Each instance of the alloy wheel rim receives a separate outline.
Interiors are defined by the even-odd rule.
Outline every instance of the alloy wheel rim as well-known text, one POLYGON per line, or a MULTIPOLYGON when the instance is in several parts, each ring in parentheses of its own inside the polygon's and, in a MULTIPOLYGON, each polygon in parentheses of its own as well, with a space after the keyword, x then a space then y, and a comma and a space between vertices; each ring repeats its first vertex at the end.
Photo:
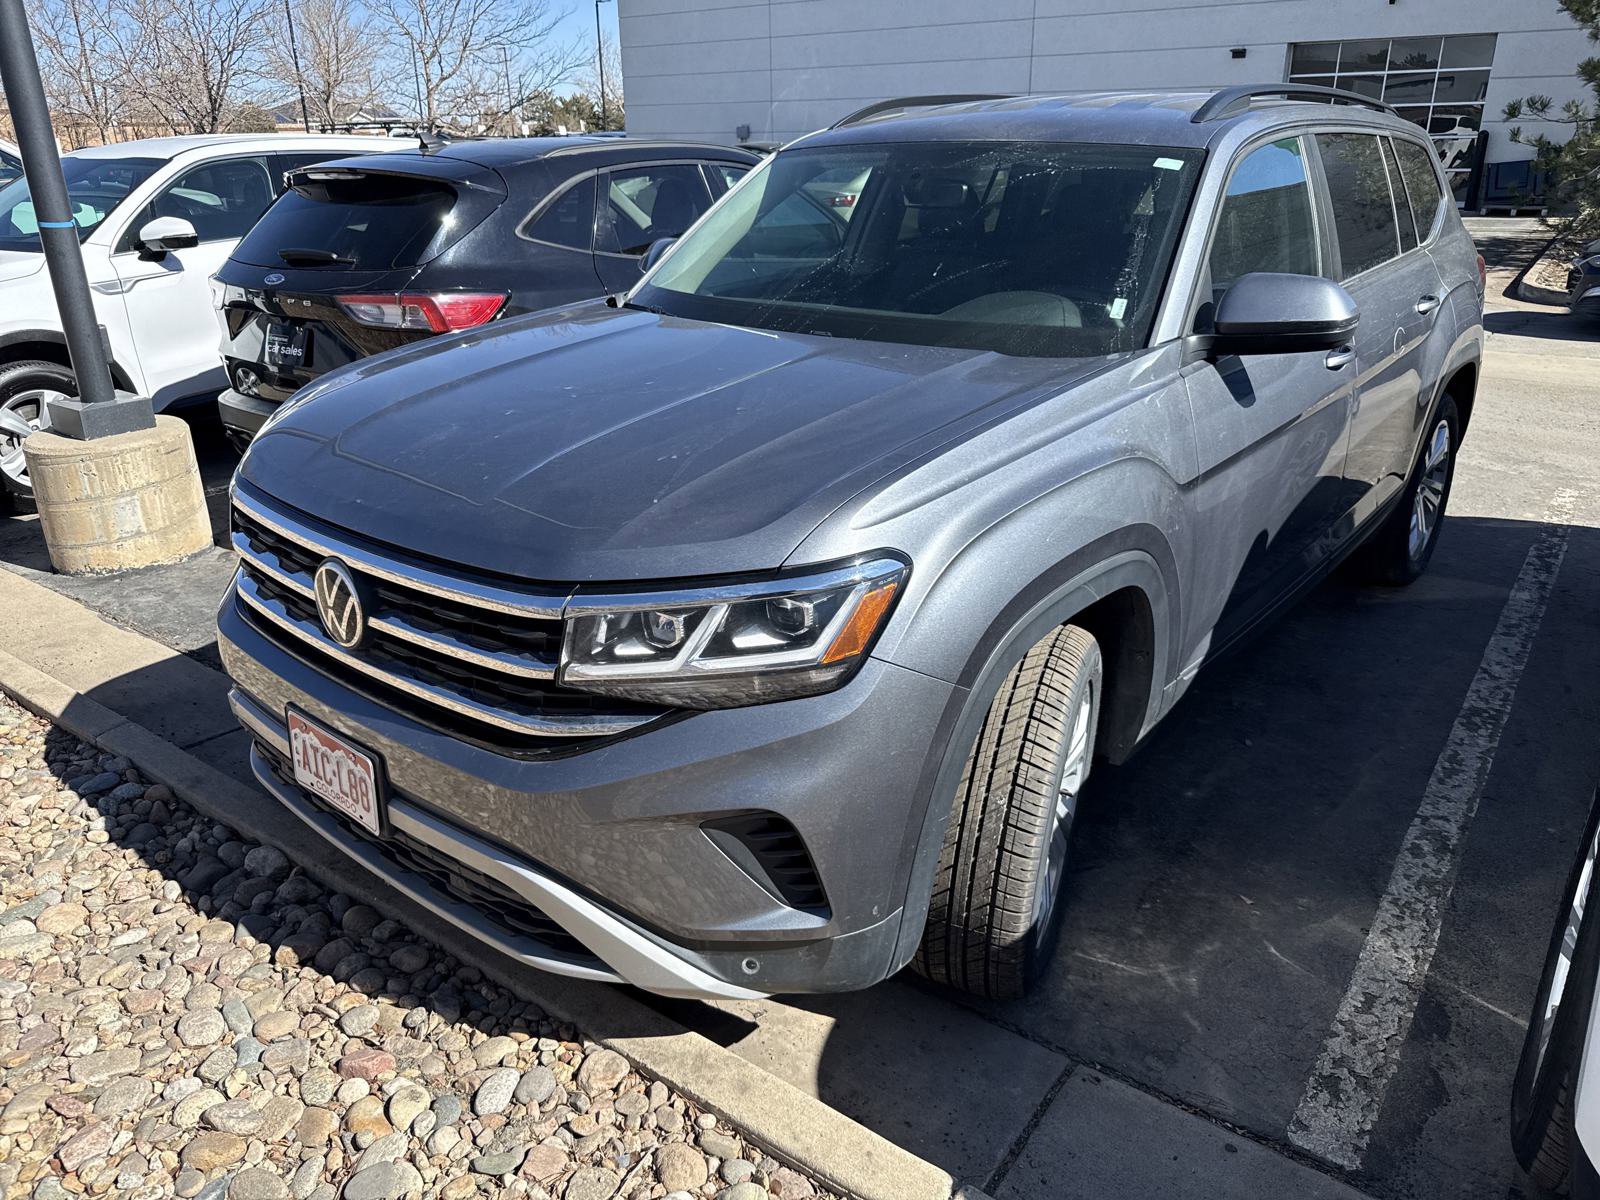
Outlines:
POLYGON ((1408 545, 1410 556, 1413 560, 1420 558, 1428 546, 1437 527, 1442 511, 1450 464, 1450 431, 1448 422, 1441 420, 1430 437, 1424 455, 1420 480, 1414 496, 1410 523, 1408 545))
POLYGON ((1096 698, 1095 686, 1092 682, 1083 692, 1071 716, 1060 781, 1056 793, 1048 835, 1049 839, 1043 880, 1035 898, 1033 929, 1036 937, 1042 938, 1048 930, 1064 877, 1069 842, 1079 793, 1088 773, 1090 758, 1090 731, 1096 698))
MULTIPOLYGON (((52 399, 66 399, 66 394, 50 389, 30 389, 12 398, 2 407, 25 420, 33 431, 42 427, 46 404, 52 399)), ((23 448, 23 439, 0 433, 0 474, 23 488, 31 488, 23 448)))
POLYGON ((1597 861, 1600 856, 1600 831, 1590 842, 1568 912, 1560 949, 1543 1010, 1539 1017, 1539 1038, 1536 1063, 1533 1078, 1537 1080, 1542 1072, 1574 959, 1597 861))

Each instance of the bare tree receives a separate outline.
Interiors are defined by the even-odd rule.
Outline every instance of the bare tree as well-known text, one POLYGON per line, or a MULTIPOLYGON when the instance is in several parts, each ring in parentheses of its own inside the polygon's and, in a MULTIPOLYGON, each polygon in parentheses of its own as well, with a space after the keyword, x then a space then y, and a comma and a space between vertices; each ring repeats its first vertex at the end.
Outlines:
POLYGON ((413 79, 420 121, 427 127, 503 127, 508 117, 568 77, 584 60, 577 43, 556 44, 551 37, 563 13, 544 0, 369 0, 373 23, 387 44, 388 76, 395 80, 413 79))
POLYGON ((64 137, 74 142, 114 140, 131 119, 132 98, 127 87, 140 36, 121 9, 91 0, 46 0, 35 7, 31 17, 48 98, 64 137))
POLYGON ((175 133, 222 131, 228 127, 246 92, 261 80, 269 38, 271 0, 120 0, 136 28, 142 32, 139 67, 130 73, 130 86, 136 90, 137 100, 157 121, 175 133))
POLYGON ((312 125, 333 125, 346 120, 357 110, 372 104, 377 98, 375 76, 382 43, 369 18, 350 0, 292 0, 296 38, 295 53, 291 55, 286 22, 279 25, 269 53, 276 72, 283 80, 302 83, 312 125))
POLYGON ((588 99, 598 117, 594 129, 621 130, 625 128, 625 109, 622 64, 620 52, 614 39, 606 35, 602 40, 598 56, 593 48, 588 51, 586 68, 577 76, 578 88, 588 99))

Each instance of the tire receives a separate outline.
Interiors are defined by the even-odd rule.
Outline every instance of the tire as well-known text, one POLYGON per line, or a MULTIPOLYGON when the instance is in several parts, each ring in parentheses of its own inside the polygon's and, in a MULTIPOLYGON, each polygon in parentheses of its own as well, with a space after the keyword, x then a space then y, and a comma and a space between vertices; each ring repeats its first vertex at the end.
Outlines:
MULTIPOLYGON (((41 389, 47 389, 75 396, 77 392, 75 377, 70 369, 60 364, 42 360, 25 360, 0 365, 0 407, 15 411, 31 423, 36 423, 40 416, 37 402, 20 399, 27 393, 41 389)), ((22 482, 0 471, 0 512, 13 507, 17 498, 31 498, 31 490, 22 482)), ((15 449, 15 442, 0 435, 0 459, 15 449)))
POLYGON ((1425 572, 1440 538, 1453 478, 1456 456, 1460 441, 1460 416, 1454 400, 1447 394, 1436 411, 1412 471, 1404 487, 1398 504, 1361 550, 1360 563, 1364 574, 1374 583, 1400 587, 1412 583, 1425 572), (1423 538, 1414 538, 1414 527, 1425 511, 1431 511, 1431 521, 1423 538), (1442 444, 1443 459, 1435 457, 1442 444))
POLYGON ((1098 644, 1087 631, 1067 624, 1034 645, 1007 676, 988 710, 962 775, 937 868, 926 926, 913 966, 928 979, 988 999, 1019 997, 1040 977, 1054 950, 1062 906, 1059 902, 1078 795, 1092 763, 1103 684, 1103 662, 1098 644))
POLYGON ((1573 1102, 1600 962, 1600 920, 1590 920, 1600 908, 1600 889, 1593 886, 1600 864, 1596 860, 1600 845, 1600 802, 1592 808, 1564 893, 1561 914, 1554 927, 1512 1090, 1511 1105, 1511 1136, 1515 1155, 1532 1180, 1547 1192, 1563 1194, 1569 1181, 1575 1136, 1573 1102))

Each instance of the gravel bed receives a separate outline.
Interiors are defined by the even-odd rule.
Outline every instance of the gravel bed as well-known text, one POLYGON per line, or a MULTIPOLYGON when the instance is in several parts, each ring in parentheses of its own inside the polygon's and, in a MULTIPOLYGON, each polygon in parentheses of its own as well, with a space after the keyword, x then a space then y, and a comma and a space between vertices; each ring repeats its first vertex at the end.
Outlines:
POLYGON ((588 1041, 383 915, 304 876, 277 849, 248 842, 142 779, 127 760, 104 755, 0 697, 0 1198, 54 1200, 79 1195, 216 1200, 367 1200, 527 1196, 547 1200, 767 1200, 828 1199, 809 1178, 780 1165, 661 1083, 640 1077, 625 1059, 588 1041))

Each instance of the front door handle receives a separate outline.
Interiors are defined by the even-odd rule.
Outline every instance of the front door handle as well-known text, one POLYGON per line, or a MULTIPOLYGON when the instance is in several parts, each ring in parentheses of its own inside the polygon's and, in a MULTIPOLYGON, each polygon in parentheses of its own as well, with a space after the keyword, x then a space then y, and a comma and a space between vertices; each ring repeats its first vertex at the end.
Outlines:
POLYGON ((1429 315, 1441 306, 1441 299, 1433 295, 1425 295, 1420 298, 1415 307, 1415 311, 1420 315, 1429 315))
POLYGON ((1352 344, 1330 350, 1325 359, 1325 365, 1329 370, 1338 371, 1351 364, 1356 359, 1356 351, 1352 344))

